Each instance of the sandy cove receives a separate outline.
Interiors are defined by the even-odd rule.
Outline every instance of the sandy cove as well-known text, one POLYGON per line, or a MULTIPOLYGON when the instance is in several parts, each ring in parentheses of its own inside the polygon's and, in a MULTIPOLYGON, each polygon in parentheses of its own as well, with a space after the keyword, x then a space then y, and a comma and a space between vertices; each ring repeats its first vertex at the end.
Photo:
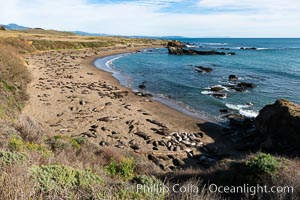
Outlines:
POLYGON ((97 58, 128 52, 134 52, 140 49, 153 47, 151 46, 140 46, 138 47, 114 47, 97 49, 77 50, 51 51, 34 53, 26 56, 29 70, 32 75, 32 80, 28 87, 29 101, 25 108, 23 113, 41 124, 49 135, 56 135, 63 134, 86 137, 101 148, 105 146, 144 155, 150 159, 163 170, 171 170, 199 165, 199 158, 204 154, 220 155, 230 151, 227 142, 219 135, 221 128, 209 122, 193 118, 168 107, 148 97, 137 96, 129 89, 120 85, 118 81, 107 72, 97 69, 92 62, 97 58), (170 136, 175 131, 181 133, 170 136), (183 132, 189 133, 186 136, 183 132))

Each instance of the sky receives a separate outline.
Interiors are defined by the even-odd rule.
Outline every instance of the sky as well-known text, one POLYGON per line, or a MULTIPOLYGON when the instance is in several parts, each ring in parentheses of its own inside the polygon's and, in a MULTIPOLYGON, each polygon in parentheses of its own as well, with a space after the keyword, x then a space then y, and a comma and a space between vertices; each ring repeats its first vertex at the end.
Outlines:
POLYGON ((70 31, 82 31, 94 33, 102 33, 118 35, 167 36, 206 37, 262 37, 271 38, 300 37, 300 0, 47 0, 0 0, 0 24, 16 23, 20 25, 50 29, 70 31))

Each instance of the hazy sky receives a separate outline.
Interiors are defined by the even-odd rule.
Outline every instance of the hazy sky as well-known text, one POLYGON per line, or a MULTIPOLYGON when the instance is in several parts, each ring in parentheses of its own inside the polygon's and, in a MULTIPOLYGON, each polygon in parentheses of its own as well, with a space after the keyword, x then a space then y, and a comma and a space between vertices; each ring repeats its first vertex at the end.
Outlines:
POLYGON ((300 0, 187 0, 98 0, 0 0, 0 24, 15 23, 26 26, 33 27, 40 27, 48 29, 67 30, 79 30, 88 32, 127 35, 148 35, 157 36, 176 35, 192 37, 300 37, 300 0))

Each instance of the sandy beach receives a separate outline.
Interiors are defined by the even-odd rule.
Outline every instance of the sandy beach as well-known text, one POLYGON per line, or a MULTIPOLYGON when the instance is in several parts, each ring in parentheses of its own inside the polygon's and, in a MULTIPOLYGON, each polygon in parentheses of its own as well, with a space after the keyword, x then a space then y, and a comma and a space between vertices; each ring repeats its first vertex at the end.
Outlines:
POLYGON ((95 59, 111 55, 137 51, 146 48, 153 48, 158 46, 140 46, 136 47, 119 47, 79 50, 70 50, 41 52, 27 55, 26 60, 33 79, 28 87, 29 101, 22 113, 39 122, 49 135, 58 135, 81 136, 87 138, 101 147, 108 146, 124 151, 132 152, 146 156, 150 159, 157 155, 161 156, 153 161, 162 169, 169 170, 178 167, 188 167, 192 165, 192 161, 187 159, 191 152, 195 157, 203 154, 220 152, 225 153, 229 151, 225 140, 220 136, 221 128, 207 121, 196 119, 168 107, 148 97, 137 96, 128 88, 121 86, 117 80, 110 73, 97 69, 93 64, 95 59), (176 140, 176 133, 183 137, 186 133, 187 140, 176 140), (173 161, 180 159, 179 163, 173 161), (163 156, 169 156, 166 160, 163 156))

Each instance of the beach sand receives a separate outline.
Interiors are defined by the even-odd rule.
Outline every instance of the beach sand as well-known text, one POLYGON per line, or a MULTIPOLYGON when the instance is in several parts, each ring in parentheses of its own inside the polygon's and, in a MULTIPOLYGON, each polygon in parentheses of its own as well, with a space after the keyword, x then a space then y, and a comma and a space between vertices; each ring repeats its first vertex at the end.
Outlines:
POLYGON ((193 155, 207 154, 216 149, 223 153, 230 151, 225 139, 220 136, 221 128, 213 123, 191 117, 168 107, 159 102, 151 100, 151 98, 137 96, 128 88, 121 86, 118 81, 110 73, 97 69, 92 62, 97 58, 128 52, 134 52, 140 49, 155 47, 153 46, 139 46, 137 47, 119 47, 79 50, 50 51, 28 54, 25 59, 28 63, 28 68, 32 75, 32 80, 28 87, 29 101, 24 110, 23 114, 38 122, 45 129, 47 134, 51 136, 58 135, 81 136, 96 144, 100 147, 109 146, 120 150, 147 156, 152 155, 169 155, 170 160, 164 159, 159 162, 155 160, 156 164, 163 165, 162 169, 170 168, 174 165, 187 166, 188 162, 182 163, 173 161, 178 158, 182 160, 188 157, 188 152, 192 151, 193 155), (194 144, 186 144, 173 142, 169 148, 167 143, 171 141, 169 133, 178 132, 197 133, 194 144))

